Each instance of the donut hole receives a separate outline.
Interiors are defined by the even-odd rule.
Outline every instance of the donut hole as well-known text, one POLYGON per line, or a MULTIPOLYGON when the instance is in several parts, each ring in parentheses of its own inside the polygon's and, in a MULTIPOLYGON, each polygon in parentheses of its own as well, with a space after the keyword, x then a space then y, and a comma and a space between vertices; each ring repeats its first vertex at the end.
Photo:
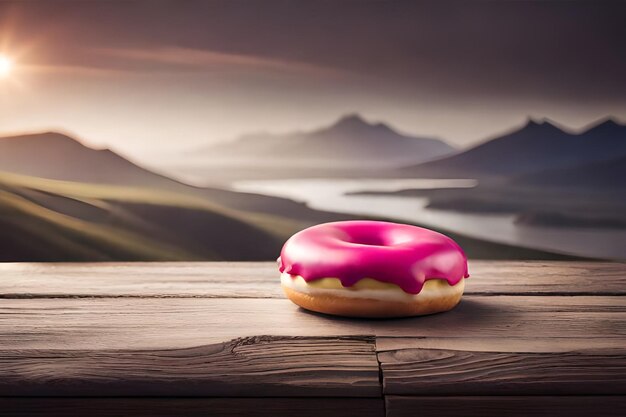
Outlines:
POLYGON ((361 234, 350 237, 349 242, 355 244, 369 246, 388 246, 388 242, 387 242, 382 235, 371 233, 373 234, 361 234))
POLYGON ((368 234, 362 234, 351 236, 349 241, 352 243, 367 246, 390 247, 398 246, 416 241, 414 236, 401 233, 370 233, 368 234))
POLYGON ((390 247, 403 245, 415 241, 415 235, 414 231, 408 232, 402 229, 395 228, 391 229, 381 227, 377 224, 373 226, 364 227, 360 224, 349 224, 348 227, 334 229, 333 238, 353 245, 379 247, 390 247))

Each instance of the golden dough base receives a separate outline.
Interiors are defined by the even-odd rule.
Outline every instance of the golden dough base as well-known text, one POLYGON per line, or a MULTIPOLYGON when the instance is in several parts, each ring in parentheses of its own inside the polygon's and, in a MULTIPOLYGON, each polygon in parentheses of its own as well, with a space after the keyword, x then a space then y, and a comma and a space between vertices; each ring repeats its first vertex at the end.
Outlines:
POLYGON ((313 311, 328 314, 351 317, 376 318, 410 317, 447 311, 453 308, 460 302, 464 287, 462 282, 454 286, 450 286, 448 291, 444 294, 433 295, 427 294, 427 289, 423 289, 415 301, 396 301, 377 299, 338 296, 334 294, 307 294, 282 285, 283 291, 289 299, 300 307, 313 311))

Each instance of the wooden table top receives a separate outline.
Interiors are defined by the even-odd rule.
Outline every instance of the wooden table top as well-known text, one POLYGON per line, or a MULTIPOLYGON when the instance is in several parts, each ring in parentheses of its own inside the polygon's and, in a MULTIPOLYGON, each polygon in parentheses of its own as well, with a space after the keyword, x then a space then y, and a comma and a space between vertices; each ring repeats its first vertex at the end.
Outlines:
POLYGON ((275 263, 122 263, 100 264, 0 264, 0 415, 181 416, 232 415, 364 416, 559 415, 626 415, 626 263, 473 261, 462 304, 450 312, 417 318, 386 320, 346 319, 311 313, 297 307, 282 296, 275 263))

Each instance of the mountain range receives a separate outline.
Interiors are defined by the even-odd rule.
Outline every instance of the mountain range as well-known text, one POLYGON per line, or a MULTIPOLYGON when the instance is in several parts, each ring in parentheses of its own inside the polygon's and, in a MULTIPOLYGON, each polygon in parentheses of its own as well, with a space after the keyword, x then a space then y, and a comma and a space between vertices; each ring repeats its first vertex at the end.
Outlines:
POLYGON ((531 120, 523 127, 450 157, 403 169, 401 174, 409 176, 468 178, 480 179, 478 186, 471 189, 460 189, 434 190, 428 193, 406 190, 401 195, 420 195, 428 197, 430 208, 444 210, 490 213, 511 213, 517 215, 517 223, 533 226, 566 227, 625 228, 626 221, 626 127, 612 119, 607 119, 577 133, 566 132, 548 121, 539 123, 531 120))
POLYGON ((404 164, 422 162, 454 153, 456 149, 439 139, 404 135, 383 123, 369 123, 357 114, 350 114, 339 119, 332 125, 311 131, 280 134, 261 133, 246 135, 234 141, 210 146, 193 153, 200 156, 208 164, 235 165, 261 168, 278 166, 300 168, 332 168, 339 169, 368 167, 373 168, 400 166, 404 164))
POLYGON ((436 160, 403 168, 401 172, 406 176, 452 178, 514 178, 546 171, 545 177, 551 176, 554 170, 575 169, 575 167, 612 160, 626 155, 626 127, 611 119, 607 119, 579 133, 572 133, 565 131, 548 121, 529 120, 525 126, 454 155, 436 160))
MULTIPOLYGON (((323 222, 350 219, 355 216, 313 210, 300 203, 285 199, 216 188, 195 187, 153 172, 131 162, 111 150, 93 149, 66 135, 53 132, 0 138, 0 261, 217 260, 274 260, 282 244, 290 235, 306 226, 323 222)), ((541 251, 500 244, 449 233, 472 257, 510 259, 552 259, 560 256, 541 251)))

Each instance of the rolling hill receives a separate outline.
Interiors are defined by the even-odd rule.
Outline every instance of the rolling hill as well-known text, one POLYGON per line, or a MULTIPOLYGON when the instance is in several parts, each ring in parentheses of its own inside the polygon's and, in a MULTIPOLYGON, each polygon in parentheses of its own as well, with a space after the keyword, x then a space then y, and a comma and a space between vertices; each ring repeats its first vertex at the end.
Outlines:
POLYGON ((203 199, 169 192, 130 187, 77 183, 29 177, 0 172, 0 225, 2 232, 0 243, 0 260, 23 261, 181 260, 266 260, 275 258, 285 238, 300 228, 297 224, 259 215, 252 219, 248 214, 216 206, 203 199))
MULTIPOLYGON (((213 205, 202 198, 141 188, 80 183, 29 177, 10 173, 0 173, 0 261, 114 261, 253 260, 274 260, 286 238, 302 227, 300 223, 295 223, 265 215, 257 215, 251 219, 249 213, 243 213, 213 205)), ((569 257, 542 251, 483 241, 447 232, 452 237, 463 246, 468 256, 475 258, 502 259, 569 259, 569 257)))
POLYGON ((330 126, 311 131, 280 134, 262 133, 244 136, 234 141, 212 146, 193 153, 208 164, 231 165, 264 168, 282 167, 307 168, 336 168, 391 167, 405 164, 422 162, 454 153, 454 148, 439 139, 407 136, 399 133, 384 123, 369 123, 358 115, 352 114, 343 117, 330 126))
POLYGON ((495 138, 468 150, 449 157, 402 169, 402 175, 450 178, 514 177, 546 170, 559 169, 613 159, 620 156, 626 156, 626 127, 611 119, 608 119, 580 133, 574 134, 562 130, 548 121, 538 122, 531 120, 523 127, 512 132, 495 138))

